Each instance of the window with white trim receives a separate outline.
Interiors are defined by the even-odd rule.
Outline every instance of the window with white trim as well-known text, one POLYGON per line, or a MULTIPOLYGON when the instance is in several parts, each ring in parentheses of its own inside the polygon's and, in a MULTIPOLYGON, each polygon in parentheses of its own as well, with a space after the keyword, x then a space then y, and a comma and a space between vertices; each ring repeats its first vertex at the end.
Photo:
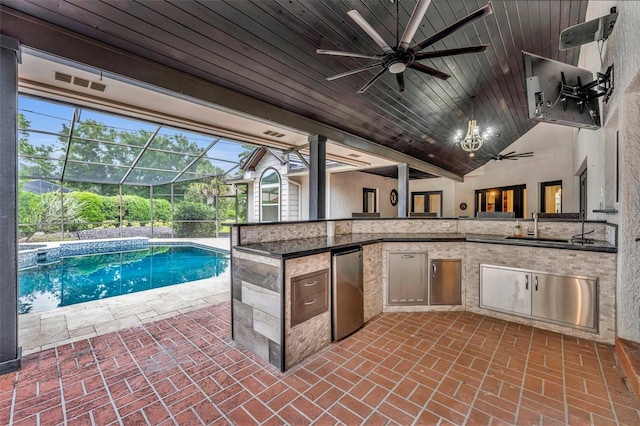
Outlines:
POLYGON ((260 181, 261 201, 261 222, 275 222, 280 220, 280 177, 276 170, 272 169, 267 169, 263 174, 260 181))

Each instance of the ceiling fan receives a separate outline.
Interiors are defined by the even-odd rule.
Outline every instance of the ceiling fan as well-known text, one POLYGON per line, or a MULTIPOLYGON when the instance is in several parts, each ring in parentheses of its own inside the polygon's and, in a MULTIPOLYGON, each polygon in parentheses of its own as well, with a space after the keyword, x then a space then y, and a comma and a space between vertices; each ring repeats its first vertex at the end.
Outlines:
MULTIPOLYGON (((488 48, 487 44, 458 48, 422 52, 422 50, 476 20, 492 13, 490 3, 445 28, 411 47, 409 46, 432 0, 418 0, 401 38, 399 36, 399 26, 397 22, 397 47, 391 47, 382 37, 360 14, 357 10, 352 10, 347 13, 374 41, 385 52, 381 54, 371 54, 341 51, 317 49, 316 53, 320 54, 377 60, 376 64, 366 66, 328 77, 327 80, 333 80, 371 69, 381 68, 357 93, 362 94, 379 79, 387 70, 396 76, 399 91, 403 92, 405 88, 403 71, 408 68, 445 80, 451 76, 417 61, 425 59, 471 53, 483 52, 488 48)), ((398 11, 399 0, 395 0, 398 11)))
POLYGON ((533 156, 533 152, 520 153, 516 154, 514 150, 510 152, 505 154, 497 154, 492 157, 493 161, 510 160, 517 160, 518 158, 531 157, 533 156))

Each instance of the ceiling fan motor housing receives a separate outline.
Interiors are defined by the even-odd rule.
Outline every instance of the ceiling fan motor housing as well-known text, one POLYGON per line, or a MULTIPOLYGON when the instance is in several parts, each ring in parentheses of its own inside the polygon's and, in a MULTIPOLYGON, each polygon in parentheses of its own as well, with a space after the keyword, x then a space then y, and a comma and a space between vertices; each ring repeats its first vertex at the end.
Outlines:
POLYGON ((392 52, 388 53, 383 59, 383 66, 389 70, 393 74, 398 74, 404 72, 408 66, 412 64, 414 60, 414 55, 411 49, 408 50, 398 49, 392 52))

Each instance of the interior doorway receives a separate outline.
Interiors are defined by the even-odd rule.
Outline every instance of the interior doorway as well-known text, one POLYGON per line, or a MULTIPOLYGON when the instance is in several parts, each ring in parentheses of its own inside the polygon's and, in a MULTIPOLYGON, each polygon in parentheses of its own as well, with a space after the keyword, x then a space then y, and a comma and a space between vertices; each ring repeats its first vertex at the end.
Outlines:
POLYGON ((377 200, 376 193, 376 189, 368 188, 363 188, 363 213, 376 213, 377 200))
POLYGON ((540 212, 545 213, 562 213, 562 180, 555 180, 557 181, 542 182, 540 185, 540 212))
POLYGON ((443 201, 443 191, 423 191, 421 192, 411 192, 411 213, 430 213, 435 214, 435 217, 442 217, 443 201))

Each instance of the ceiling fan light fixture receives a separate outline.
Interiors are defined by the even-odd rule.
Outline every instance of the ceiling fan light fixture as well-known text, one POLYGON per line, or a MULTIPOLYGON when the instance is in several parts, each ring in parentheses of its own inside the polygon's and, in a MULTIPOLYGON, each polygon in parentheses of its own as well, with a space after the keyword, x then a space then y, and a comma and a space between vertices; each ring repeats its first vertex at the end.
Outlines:
POLYGON ((361 95, 388 71, 396 76, 399 92, 405 91, 405 86, 403 73, 408 68, 442 80, 447 80, 450 75, 419 62, 420 60, 474 53, 483 52, 487 49, 488 45, 481 45, 422 52, 421 51, 474 21, 492 13, 490 3, 480 9, 444 28, 411 48, 409 46, 418 30, 432 0, 416 0, 416 5, 400 39, 399 33, 399 0, 395 0, 396 4, 396 43, 392 47, 360 13, 354 9, 346 13, 354 22, 362 30, 382 49, 383 54, 372 54, 322 49, 317 49, 316 53, 326 55, 376 60, 378 63, 338 74, 326 79, 334 80, 374 68, 383 67, 368 82, 356 92, 361 95))
POLYGON ((406 69, 406 65, 403 61, 398 61, 393 63, 388 67, 389 72, 393 74, 399 74, 405 71, 406 69))

